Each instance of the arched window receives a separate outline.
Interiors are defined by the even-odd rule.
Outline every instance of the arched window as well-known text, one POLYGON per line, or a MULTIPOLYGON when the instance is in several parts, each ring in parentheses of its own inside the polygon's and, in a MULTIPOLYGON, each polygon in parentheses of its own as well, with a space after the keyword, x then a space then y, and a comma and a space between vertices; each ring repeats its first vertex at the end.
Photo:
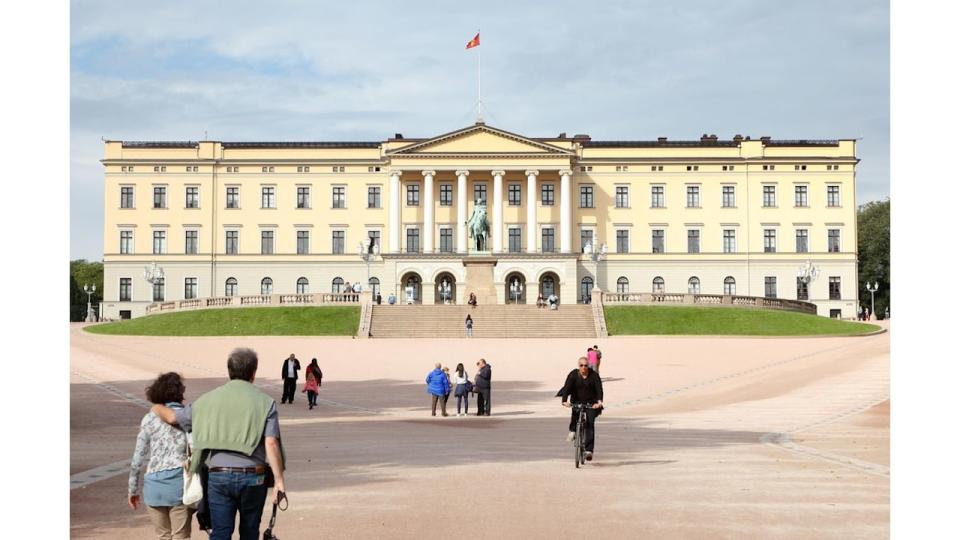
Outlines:
POLYGON ((700 281, 698 277, 694 276, 689 278, 688 283, 688 294, 700 294, 700 281))
POLYGON ((581 302, 585 304, 590 303, 592 299, 592 292, 594 281, 592 277, 588 276, 581 279, 581 302))
POLYGON ((309 282, 307 278, 302 277, 297 280, 296 290, 296 294, 309 294, 309 282))
POLYGON ((665 293, 665 283, 663 278, 658 276, 653 279, 652 286, 652 292, 655 294, 661 294, 665 293))
POLYGON ((617 281, 617 293, 624 294, 629 293, 629 282, 628 278, 624 277, 619 277, 617 281))
POLYGON ((273 294, 273 280, 269 277, 264 277, 261 282, 261 295, 269 295, 273 294))
POLYGON ((236 278, 230 277, 225 282, 225 296, 231 297, 236 296, 237 292, 237 282, 236 278))
POLYGON ((724 279, 724 295, 730 295, 728 296, 736 295, 736 280, 731 276, 729 276, 724 279))
POLYGON ((344 288, 344 280, 340 277, 335 277, 332 282, 332 293, 337 294, 342 293, 344 288))
POLYGON ((368 282, 368 285, 371 291, 372 296, 375 300, 377 295, 380 291, 380 280, 376 277, 371 277, 368 282))

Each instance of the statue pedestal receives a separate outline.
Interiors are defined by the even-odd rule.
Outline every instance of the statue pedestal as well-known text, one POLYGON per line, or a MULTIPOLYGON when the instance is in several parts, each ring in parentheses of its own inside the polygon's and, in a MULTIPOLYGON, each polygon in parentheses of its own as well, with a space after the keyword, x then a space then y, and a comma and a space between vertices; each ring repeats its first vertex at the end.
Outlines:
POLYGON ((493 277, 493 269, 497 263, 497 258, 488 255, 478 254, 464 258, 463 262, 466 272, 466 280, 463 298, 469 298, 470 291, 475 293, 479 304, 487 305, 500 303, 493 277))

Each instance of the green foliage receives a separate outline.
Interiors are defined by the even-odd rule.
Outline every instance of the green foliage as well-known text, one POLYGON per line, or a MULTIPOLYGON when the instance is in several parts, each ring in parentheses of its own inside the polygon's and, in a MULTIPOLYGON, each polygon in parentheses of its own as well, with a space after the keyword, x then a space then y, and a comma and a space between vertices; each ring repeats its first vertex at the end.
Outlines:
POLYGON ((102 299, 103 287, 103 262, 89 262, 84 259, 78 259, 70 262, 70 321, 83 321, 86 315, 87 305, 87 295, 83 289, 84 285, 96 285, 97 291, 89 297, 95 309, 102 299))
POLYGON ((269 307, 209 309, 158 314, 117 322, 85 327, 87 331, 98 334, 169 336, 254 336, 277 335, 285 336, 314 335, 354 335, 358 329, 360 308, 356 306, 325 306, 321 307, 269 307))
POLYGON ((888 197, 885 201, 873 201, 860 206, 858 210, 858 285, 861 305, 869 308, 871 294, 866 288, 867 282, 880 284, 875 296, 875 307, 877 316, 883 316, 885 310, 890 304, 890 201, 888 197))
POLYGON ((820 316, 784 311, 738 308, 715 307, 655 306, 609 306, 604 308, 609 335, 746 335, 769 336, 834 335, 852 335, 868 333, 879 329, 877 325, 837 320, 820 316))

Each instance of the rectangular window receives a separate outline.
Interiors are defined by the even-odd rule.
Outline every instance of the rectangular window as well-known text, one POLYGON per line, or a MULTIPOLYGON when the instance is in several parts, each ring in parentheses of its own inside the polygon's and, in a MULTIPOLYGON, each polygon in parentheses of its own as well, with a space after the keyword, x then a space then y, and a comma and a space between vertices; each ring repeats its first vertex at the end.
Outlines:
POLYGON ((581 229, 581 247, 580 245, 581 252, 584 252, 586 246, 589 242, 595 251, 596 247, 597 246, 593 246, 593 229, 581 229))
POLYGON ((550 253, 555 251, 555 245, 554 228, 550 227, 544 227, 541 231, 541 248, 542 252, 546 253, 550 253))
POLYGON ((153 254, 162 254, 166 253, 166 231, 158 231, 153 231, 153 254))
POLYGON ((593 208, 594 206, 593 186, 580 186, 580 208, 593 208))
POLYGON ((368 208, 376 209, 381 207, 381 187, 377 186, 368 186, 368 208))
POLYGON ((453 189, 452 184, 440 184, 440 206, 453 206, 453 189))
POLYGON ((689 229, 688 232, 688 253, 700 253, 700 231, 696 229, 689 229))
POLYGON ((665 253, 664 246, 664 229, 653 229, 652 232, 652 253, 665 253))
POLYGON ((120 236, 120 254, 128 254, 132 253, 133 239, 133 231, 126 230, 128 231, 121 231, 120 236))
POLYGON ((195 186, 187 186, 186 189, 186 201, 185 208, 199 208, 199 187, 195 186))
POLYGON ((380 244, 381 234, 379 230, 369 230, 368 233, 368 238, 370 243, 368 245, 368 249, 372 250, 374 246, 379 246, 380 244))
POLYGON ((153 302, 163 302, 165 299, 165 282, 164 278, 159 278, 154 281, 153 286, 153 302))
POLYGON ((512 253, 517 253, 521 252, 521 229, 518 227, 512 227, 508 229, 508 251, 512 253))
POLYGON ((340 230, 332 231, 332 254, 344 254, 345 250, 345 231, 340 230))
POLYGON ((407 184, 406 189, 406 206, 419 206, 420 202, 420 193, 419 184, 407 184))
POLYGON ((840 186, 836 185, 827 186, 827 207, 840 207, 840 186))
POLYGON ((616 253, 629 253, 629 230, 625 229, 617 229, 616 232, 616 253))
POLYGON ((555 197, 555 188, 553 184, 545 183, 541 185, 541 204, 545 206, 554 206, 555 197))
POLYGON ((776 186, 770 185, 763 185, 763 207, 776 207, 776 186))
POLYGON ((616 186, 615 199, 615 204, 617 208, 629 208, 629 186, 616 186))
POLYGON ((777 278, 774 276, 767 276, 764 278, 765 282, 765 297, 770 298, 777 298, 777 278))
POLYGON ((167 208, 166 193, 166 186, 155 186, 153 189, 153 208, 160 209, 167 208))
POLYGON ((239 240, 239 231, 233 230, 226 231, 225 248, 225 253, 233 255, 238 254, 239 240))
POLYGON ((723 232, 723 253, 736 253, 736 231, 733 229, 724 229, 723 232))
POLYGON ((796 253, 807 253, 809 250, 808 237, 808 233, 807 229, 796 229, 796 253))
POLYGON ((119 285, 119 301, 131 301, 132 291, 132 278, 120 278, 119 285))
POLYGON ((262 187, 262 193, 261 208, 266 209, 272 209, 276 208, 276 198, 275 187, 264 186, 266 187, 262 187))
POLYGON ((309 231, 299 230, 301 231, 297 231, 297 254, 309 254, 309 231))
POLYGON ((198 231, 194 230, 185 231, 185 254, 198 254, 198 231))
POLYGON ((665 206, 664 193, 664 186, 651 186, 651 208, 662 208, 665 206))
POLYGON ((830 276, 829 279, 829 300, 841 300, 841 278, 838 276, 830 276))
POLYGON ((188 277, 190 278, 185 278, 184 285, 184 299, 192 299, 197 298, 197 278, 193 277, 188 277))
POLYGON ((689 208, 700 208, 700 190, 699 186, 687 186, 686 191, 686 206, 689 208))
POLYGON ((835 253, 840 252, 840 229, 828 229, 828 252, 835 253))
POLYGON ((310 186, 298 186, 297 189, 297 204, 296 208, 301 209, 310 209, 310 186))
POLYGON ((802 277, 797 277, 796 285, 797 293, 797 300, 809 300, 809 296, 808 283, 801 278, 802 277))
POLYGON ((474 185, 474 199, 475 203, 478 200, 485 204, 487 203, 487 188, 485 183, 478 183, 474 185))
POLYGON ((121 197, 120 208, 134 208, 134 190, 133 186, 121 186, 121 197))
POLYGON ((513 183, 508 185, 508 206, 521 206, 521 188, 520 184, 513 183))
POLYGON ((332 208, 341 209, 346 208, 345 186, 333 186, 332 191, 332 208))
POLYGON ((447 253, 453 252, 453 230, 450 228, 441 228, 440 231, 439 244, 439 248, 440 252, 447 253))
POLYGON ((234 209, 239 208, 239 187, 234 186, 226 187, 226 208, 230 209, 234 209))
POLYGON ((735 186, 722 186, 722 207, 727 208, 734 208, 736 205, 735 186))
POLYGON ((261 254, 274 254, 274 231, 261 231, 261 254))
POLYGON ((795 188, 795 207, 808 207, 808 190, 807 186, 803 185, 796 185, 795 188))
POLYGON ((776 252, 776 229, 764 229, 764 252, 771 253, 776 252))
POLYGON ((406 252, 411 253, 418 253, 420 250, 420 232, 418 228, 409 228, 406 232, 406 252))

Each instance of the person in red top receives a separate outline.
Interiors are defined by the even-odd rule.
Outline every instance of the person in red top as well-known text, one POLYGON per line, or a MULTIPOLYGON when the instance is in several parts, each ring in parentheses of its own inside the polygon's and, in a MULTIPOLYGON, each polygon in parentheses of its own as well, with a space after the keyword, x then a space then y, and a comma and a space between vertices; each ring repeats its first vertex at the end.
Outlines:
POLYGON ((307 392, 309 410, 312 410, 317 404, 317 399, 322 380, 322 372, 319 367, 316 358, 313 358, 311 362, 306 369, 304 392, 307 392))

